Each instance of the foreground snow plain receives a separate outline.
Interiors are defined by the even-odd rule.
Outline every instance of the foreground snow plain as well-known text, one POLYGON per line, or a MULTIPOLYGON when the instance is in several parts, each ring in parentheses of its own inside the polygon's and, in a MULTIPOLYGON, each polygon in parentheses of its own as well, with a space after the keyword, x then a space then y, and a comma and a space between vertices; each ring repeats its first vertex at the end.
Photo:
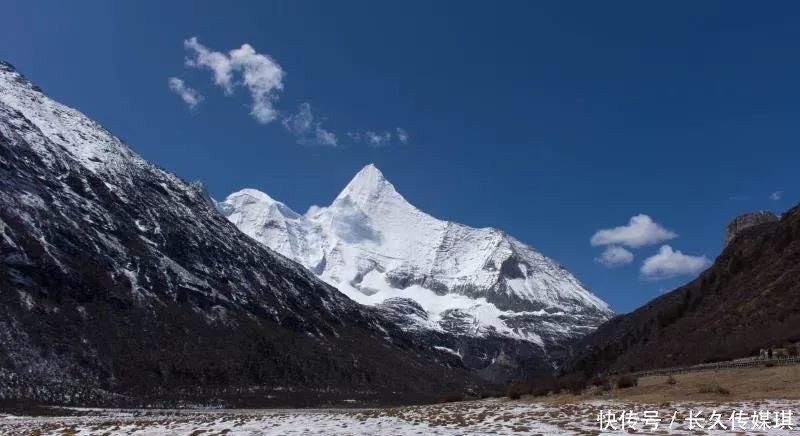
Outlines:
POLYGON ((565 434, 619 434, 629 432, 608 428, 602 431, 597 420, 601 411, 635 411, 641 416, 646 411, 657 411, 661 420, 659 427, 654 429, 639 422, 634 432, 648 434, 731 434, 729 417, 732 412, 741 411, 747 416, 760 411, 774 412, 791 411, 793 428, 777 429, 774 423, 753 432, 750 418, 739 422, 745 429, 739 428, 737 434, 797 434, 800 430, 796 422, 800 413, 800 400, 778 400, 720 403, 686 402, 656 405, 599 400, 568 404, 490 399, 446 404, 380 409, 256 410, 138 410, 78 409, 84 416, 36 417, 0 415, 0 434, 7 435, 262 435, 290 435, 313 434, 338 435, 443 435, 520 434, 560 435, 565 434), (688 415, 690 411, 707 419, 714 411, 724 418, 720 421, 728 428, 709 429, 709 421, 699 421, 705 428, 688 429, 688 415), (670 430, 669 425, 674 414, 676 418, 670 430))

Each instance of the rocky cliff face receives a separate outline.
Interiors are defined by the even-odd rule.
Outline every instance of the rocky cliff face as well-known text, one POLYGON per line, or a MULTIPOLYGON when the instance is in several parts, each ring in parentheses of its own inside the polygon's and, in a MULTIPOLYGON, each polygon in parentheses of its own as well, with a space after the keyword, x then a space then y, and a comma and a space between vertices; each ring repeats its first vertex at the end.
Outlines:
POLYGON ((346 399, 397 403, 438 399, 441 392, 466 389, 472 383, 460 360, 446 352, 415 343, 412 336, 381 315, 380 310, 359 305, 300 266, 245 236, 220 214, 199 185, 189 183, 144 161, 112 134, 77 111, 51 100, 7 63, 0 63, 0 400, 88 404, 175 404, 219 402, 234 405, 310 405, 346 399))
POLYGON ((725 241, 726 245, 737 235, 742 231, 750 227, 762 224, 779 221, 779 217, 770 211, 757 211, 743 214, 736 217, 726 226, 726 237, 725 241))
POLYGON ((260 191, 248 189, 232 194, 219 204, 220 210, 241 230, 263 244, 301 263, 357 302, 381 308, 421 341, 453 352, 470 368, 495 379, 523 376, 531 372, 552 370, 560 358, 563 345, 589 332, 612 315, 608 305, 594 295, 570 272, 542 254, 498 229, 476 228, 434 218, 410 204, 374 165, 366 165, 327 207, 314 207, 305 214, 299 214, 260 191))

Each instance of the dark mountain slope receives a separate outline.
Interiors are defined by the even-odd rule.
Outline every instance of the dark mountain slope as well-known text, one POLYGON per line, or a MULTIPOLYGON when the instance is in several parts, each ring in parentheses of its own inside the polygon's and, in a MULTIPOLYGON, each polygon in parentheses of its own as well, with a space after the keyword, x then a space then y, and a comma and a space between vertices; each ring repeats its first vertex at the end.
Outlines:
POLYGON ((763 223, 744 229, 735 236, 710 268, 690 283, 656 299, 632 313, 616 317, 599 327, 597 331, 587 336, 575 347, 576 353, 571 365, 574 370, 593 370, 611 368, 619 371, 638 370, 723 360, 758 354, 760 348, 773 347, 800 340, 800 206, 796 206, 783 215, 779 221, 763 223))
POLYGON ((430 400, 449 390, 462 389, 471 382, 455 358, 415 345, 396 325, 345 297, 301 267, 251 240, 219 214, 202 188, 147 163, 107 131, 78 112, 52 101, 8 64, 0 62, 0 399, 81 404, 148 404, 186 402, 225 402, 229 404, 319 404, 331 399, 359 399, 404 402, 430 400))

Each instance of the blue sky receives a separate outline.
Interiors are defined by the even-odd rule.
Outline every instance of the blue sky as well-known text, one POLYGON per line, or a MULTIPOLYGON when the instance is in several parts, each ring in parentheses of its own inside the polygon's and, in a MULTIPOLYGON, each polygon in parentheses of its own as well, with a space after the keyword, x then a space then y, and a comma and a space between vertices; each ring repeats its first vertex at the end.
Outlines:
POLYGON ((475 226, 497 226, 562 263, 618 311, 628 311, 692 278, 691 274, 656 280, 643 278, 643 261, 658 253, 692 270, 674 251, 713 259, 722 249, 725 224, 739 212, 756 209, 783 211, 797 203, 800 126, 800 5, 796 3, 682 2, 409 2, 245 2, 236 6, 207 2, 16 2, 5 5, 0 35, 0 57, 11 62, 54 97, 95 118, 148 159, 188 179, 203 180, 217 199, 246 186, 260 189, 301 212, 313 204, 328 204, 359 168, 373 161, 412 203, 435 216, 475 226), (242 84, 242 69, 253 64, 259 73, 265 58, 279 67, 279 88, 260 81, 273 122, 251 116, 251 89, 242 84), (605 234, 606 242, 634 254, 631 262, 611 269, 596 260, 607 246, 589 243, 598 230, 622 226, 641 213, 654 222, 605 234), (193 68, 185 64, 186 57, 197 60, 197 50, 183 45, 192 36, 210 52, 219 52, 232 68, 229 96, 202 62, 193 68), (193 110, 167 85, 173 76, 203 97, 193 110), (315 122, 282 125, 307 102, 315 122), (229 52, 247 43, 255 50, 239 64, 229 52), (374 147, 365 137, 390 133, 389 143, 374 147), (335 136, 337 146, 323 145, 316 127, 335 136), (405 143, 398 138, 397 127, 408 133, 405 143))

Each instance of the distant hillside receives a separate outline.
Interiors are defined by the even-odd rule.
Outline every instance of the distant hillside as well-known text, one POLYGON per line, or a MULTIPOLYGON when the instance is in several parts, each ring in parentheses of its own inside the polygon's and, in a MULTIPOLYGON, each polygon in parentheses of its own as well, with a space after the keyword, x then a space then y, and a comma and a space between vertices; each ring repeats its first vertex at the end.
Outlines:
POLYGON ((569 366, 573 370, 590 370, 609 369, 620 371, 631 371, 730 359, 757 354, 760 348, 773 347, 800 340, 800 231, 800 206, 796 206, 776 221, 757 224, 740 230, 731 240, 712 267, 688 284, 658 298, 629 314, 617 316, 580 341, 574 348, 574 355, 569 366))

